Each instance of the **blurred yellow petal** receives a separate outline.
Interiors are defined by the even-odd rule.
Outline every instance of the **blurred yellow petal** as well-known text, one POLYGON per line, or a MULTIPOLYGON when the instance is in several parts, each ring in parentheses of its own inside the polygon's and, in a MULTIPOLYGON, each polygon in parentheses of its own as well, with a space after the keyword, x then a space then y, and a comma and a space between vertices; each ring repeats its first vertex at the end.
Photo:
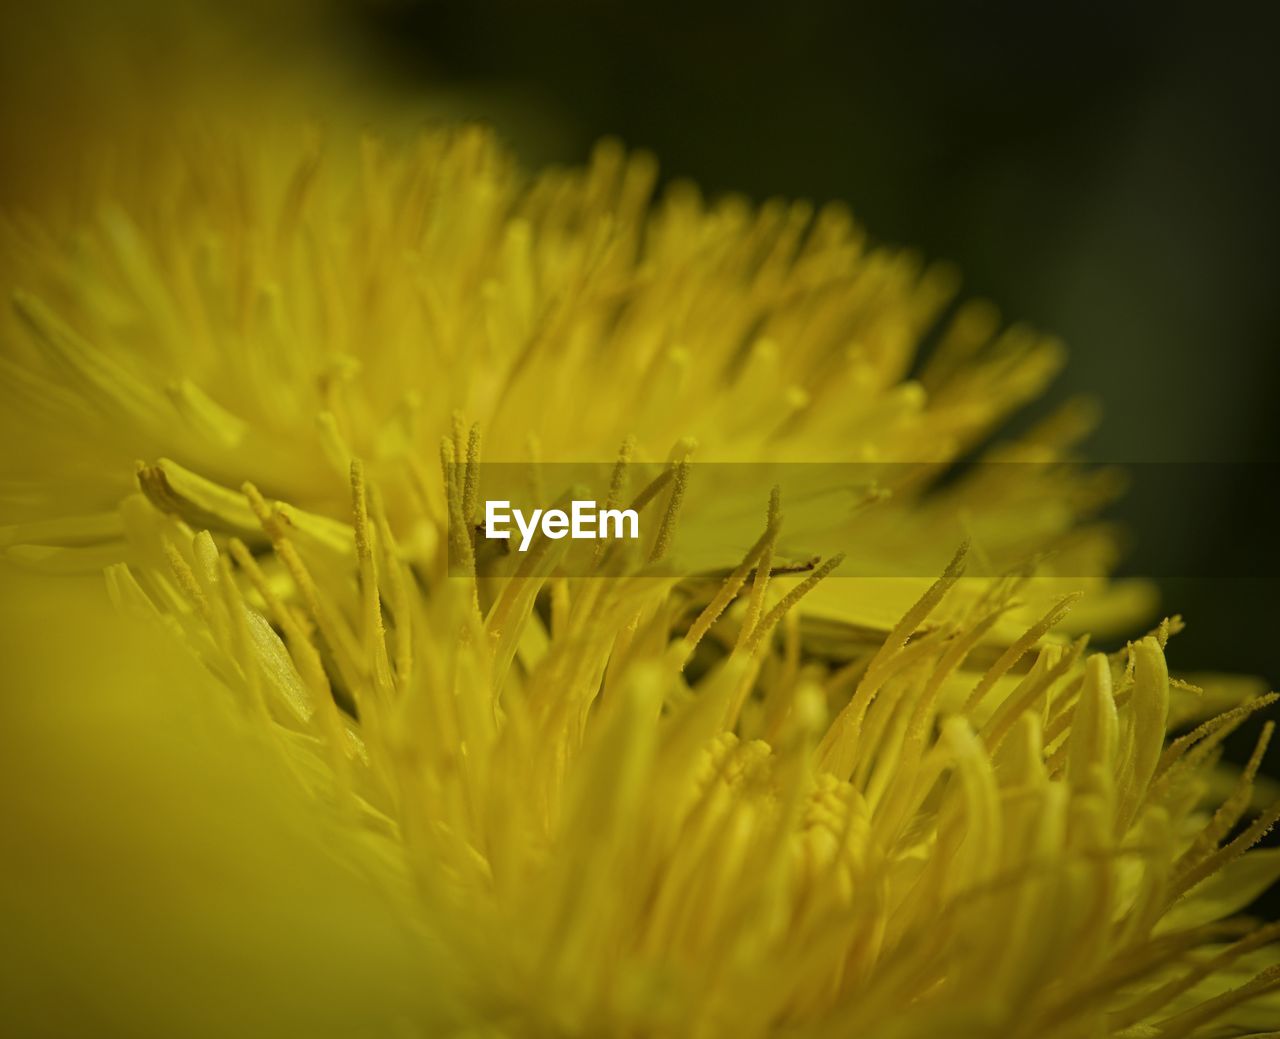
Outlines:
POLYGON ((381 859, 350 836, 329 811, 307 799, 232 710, 210 676, 177 646, 149 635, 110 609, 100 580, 41 582, 5 566, 0 635, 4 674, 2 781, 4 814, 2 908, 6 934, 1 975, 8 1026, 24 1036, 63 1036, 71 1034, 294 1035, 394 1034, 399 1021, 433 1034, 450 1019, 456 978, 423 929, 409 922, 381 859))

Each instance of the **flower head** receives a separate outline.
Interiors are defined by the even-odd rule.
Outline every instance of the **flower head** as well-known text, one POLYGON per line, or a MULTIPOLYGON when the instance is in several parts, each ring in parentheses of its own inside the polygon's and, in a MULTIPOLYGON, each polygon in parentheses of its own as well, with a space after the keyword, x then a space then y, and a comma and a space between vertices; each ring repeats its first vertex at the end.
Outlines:
POLYGON ((1112 537, 1090 518, 1113 486, 1070 459, 1083 417, 1076 407, 991 457, 1027 465, 982 468, 942 490, 938 474, 980 446, 1010 411, 1039 392, 1060 361, 1058 346, 971 303, 946 311, 955 288, 950 272, 866 243, 840 208, 704 200, 683 185, 652 201, 653 161, 603 144, 588 168, 527 177, 484 131, 436 132, 404 154, 368 145, 349 169, 310 145, 290 160, 216 145, 154 170, 154 192, 123 206, 106 186, 94 219, 63 235, 32 224, 7 227, 6 264, 15 293, 1 372, 16 420, 41 436, 10 464, 13 555, 49 567, 103 566, 115 602, 194 654, 238 712, 235 730, 330 820, 331 852, 367 872, 411 925, 423 963, 448 979, 450 1025, 494 1034, 1036 1036, 1245 1034, 1277 1020, 1275 931, 1236 916, 1280 870, 1275 853, 1251 849, 1280 814, 1275 805, 1246 822, 1270 726, 1224 802, 1203 806, 1223 738, 1272 697, 1247 697, 1210 719, 1196 716, 1196 690, 1170 677, 1163 652, 1176 618, 1112 654, 1093 652, 1067 614, 1081 596, 1100 624, 1129 609, 1104 578, 1112 537), (573 576, 545 537, 521 557, 486 555, 473 530, 484 458, 520 465, 617 459, 610 473, 654 523, 644 558, 604 556, 594 576, 573 576), (849 514, 780 492, 744 503, 754 528, 695 571, 653 566, 675 556, 697 483, 693 460, 853 463, 872 467, 876 488, 849 514), (1170 741, 1170 720, 1203 724, 1170 741), (660 465, 652 482, 635 477, 644 459, 660 465), (931 576, 896 577, 907 559, 931 576))

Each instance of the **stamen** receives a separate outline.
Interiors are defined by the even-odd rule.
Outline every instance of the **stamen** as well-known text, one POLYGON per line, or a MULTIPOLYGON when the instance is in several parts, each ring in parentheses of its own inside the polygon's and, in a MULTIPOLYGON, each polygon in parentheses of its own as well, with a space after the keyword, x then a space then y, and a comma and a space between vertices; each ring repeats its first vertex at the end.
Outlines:
POLYGON ((844 553, 839 553, 822 564, 799 584, 785 595, 765 616, 753 633, 748 649, 749 653, 754 654, 784 615, 819 583, 838 567, 846 558, 844 553))
POLYGON ((735 651, 748 648, 764 609, 765 597, 771 574, 772 557, 781 526, 780 488, 775 486, 771 492, 766 530, 756 565, 750 596, 735 646, 735 651))
POLYGON ((739 565, 726 579, 687 631, 681 642, 679 660, 681 669, 701 640, 735 597, 754 566, 758 574, 763 565, 760 560, 776 535, 777 526, 780 521, 779 501, 780 489, 775 487, 771 495, 766 528, 757 541, 748 551, 739 565))
POLYGON ((1238 779, 1232 794, 1219 807, 1210 821, 1180 861, 1180 865, 1184 867, 1212 852, 1236 825, 1249 805, 1254 789, 1254 784, 1275 728, 1275 722, 1268 721, 1264 726, 1249 760, 1238 779))
POLYGON ((372 677, 375 693, 385 700, 391 691, 392 683, 380 602, 378 577, 368 513, 368 505, 363 463, 355 458, 350 464, 350 477, 356 549, 359 563, 361 597, 364 615, 365 658, 372 677))
POLYGON ((1062 598, 1038 621, 1015 641, 988 670, 973 691, 963 707, 966 714, 974 711, 995 684, 1030 648, 1062 619, 1075 603, 1083 596, 1083 592, 1075 592, 1062 598))
POLYGON ((257 489, 249 482, 242 489, 265 531, 270 538, 276 555, 288 570, 331 653, 344 683, 358 699, 364 669, 360 663, 359 646, 347 623, 327 596, 322 595, 288 535, 284 515, 278 510, 270 507, 257 489))
POLYGON ((673 482, 667 507, 649 555, 650 564, 660 561, 667 553, 673 536, 676 522, 687 486, 690 466, 689 459, 683 459, 675 465, 673 476, 673 482))

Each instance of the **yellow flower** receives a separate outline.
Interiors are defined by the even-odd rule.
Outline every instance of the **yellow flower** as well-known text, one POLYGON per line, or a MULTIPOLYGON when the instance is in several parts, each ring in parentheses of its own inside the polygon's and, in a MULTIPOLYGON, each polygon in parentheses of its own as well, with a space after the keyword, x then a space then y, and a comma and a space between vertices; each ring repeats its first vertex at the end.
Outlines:
MULTIPOLYGON (((402 923, 386 974, 355 965, 350 982, 370 1006, 345 1012, 376 1034, 1162 1036, 1249 1034, 1280 1020, 1275 926, 1255 927, 1237 914, 1280 873, 1278 853, 1251 849, 1280 813, 1273 805, 1245 824, 1270 726, 1224 802, 1204 804, 1223 738, 1270 698, 1244 687, 1223 714, 1204 720, 1194 689, 1169 677, 1163 650, 1177 619, 1109 654, 1088 651, 1079 616, 1104 627, 1132 616, 1144 594, 1107 585, 1111 534, 1089 518, 1114 487, 1070 458, 1086 416, 1074 407, 940 490, 937 478, 1043 386, 1061 360, 1056 345, 971 303, 943 316, 955 288, 951 273, 865 243, 842 209, 703 200, 685 185, 652 202, 653 161, 603 144, 588 168, 526 177, 484 131, 437 132, 403 154, 368 145, 350 165, 275 141, 205 142, 175 163, 157 160, 146 196, 128 203, 104 181, 94 219, 66 233, 29 223, 7 225, 3 263, 16 303, 5 325, 6 443, 30 445, 7 460, 10 556, 48 571, 105 567, 111 599, 146 627, 157 652, 199 661, 201 692, 226 698, 202 757, 252 764, 237 793, 296 819, 347 872, 324 879, 335 900, 381 898, 402 923), (559 463, 616 459, 609 476, 647 516, 644 555, 604 552, 581 577, 545 537, 525 555, 488 554, 473 530, 487 458, 541 480, 559 463), (701 463, 776 463, 783 489, 768 502, 752 478, 729 499, 734 525, 701 556, 680 540, 709 504, 697 491, 701 463), (856 464, 870 477, 854 508, 789 490, 803 464, 856 464), (402 976, 418 966, 424 991, 408 999, 402 976), (1170 723, 1201 725, 1170 741, 1170 723)), ((306 933, 284 978, 326 1000, 333 980, 306 933)), ((314 1035, 315 1019, 284 998, 255 1028, 314 1035)), ((293 862, 264 823, 226 852, 293 862)), ((167 940, 197 947, 216 926, 200 913, 167 940)), ((168 1006, 138 1010, 146 1029, 192 1024, 168 1006)), ((113 984, 117 971, 87 956, 81 985, 113 984)))

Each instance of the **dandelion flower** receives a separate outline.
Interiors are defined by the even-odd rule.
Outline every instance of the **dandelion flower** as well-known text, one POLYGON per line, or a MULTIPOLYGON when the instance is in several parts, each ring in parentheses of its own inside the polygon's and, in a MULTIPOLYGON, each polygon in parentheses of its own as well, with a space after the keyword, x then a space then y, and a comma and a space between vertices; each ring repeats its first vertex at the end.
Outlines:
MULTIPOLYGON (((1277 928, 1239 915, 1280 871, 1277 853, 1256 848, 1280 807, 1256 809, 1254 785, 1271 726, 1224 800, 1207 801, 1224 737, 1275 698, 1244 692, 1208 719, 1164 661, 1175 618, 1110 654, 1092 650, 1082 627, 1132 615, 1132 602, 1105 581, 1113 539, 1092 516, 1114 488, 1071 458, 1087 416, 1076 406, 991 457, 1034 465, 984 468, 941 493, 936 478, 1042 388, 1061 361, 1057 345, 972 303, 948 310, 955 277, 903 253, 868 246, 842 209, 703 199, 680 184, 653 201, 654 162, 605 143, 587 168, 526 176, 483 130, 436 132, 405 153, 368 145, 353 163, 272 142, 256 150, 206 140, 178 161, 157 161, 149 194, 129 201, 104 178, 94 216, 67 232, 29 220, 5 225, 5 275, 13 291, 0 380, 27 447, 7 460, 10 557, 45 571, 104 570, 111 600, 158 645, 199 664, 204 686, 234 711, 218 744, 229 761, 253 760, 323 824, 326 849, 390 904, 411 935, 397 970, 420 970, 429 999, 363 1020, 374 1034, 1122 1037, 1258 1034, 1280 1022, 1277 928), (473 526, 485 459, 519 466, 616 460, 611 470, 651 521, 645 557, 603 552, 594 576, 574 576, 545 537, 523 555, 487 556, 473 526), (698 461, 857 462, 875 471, 878 491, 822 527, 822 509, 781 492, 742 504, 752 528, 695 571, 654 565, 675 557, 696 496, 698 461)), ((199 944, 207 920, 176 936, 199 944)), ((362 964, 351 984, 376 988, 362 964)))

